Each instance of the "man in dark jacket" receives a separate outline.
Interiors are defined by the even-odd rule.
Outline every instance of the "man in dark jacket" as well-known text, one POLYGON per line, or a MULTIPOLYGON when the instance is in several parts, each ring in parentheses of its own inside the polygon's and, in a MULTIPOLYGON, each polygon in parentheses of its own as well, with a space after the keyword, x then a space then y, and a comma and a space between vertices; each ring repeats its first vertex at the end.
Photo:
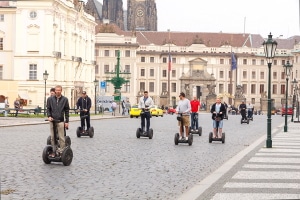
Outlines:
POLYGON ((91 103, 91 99, 87 96, 86 91, 83 91, 82 93, 82 97, 79 98, 76 104, 77 108, 78 109, 80 110, 81 126, 82 131, 84 131, 84 127, 86 127, 86 131, 89 130, 90 126, 90 113, 91 103), (85 126, 85 119, 86 121, 87 126, 85 126))
POLYGON ((242 120, 247 120, 246 114, 247 110, 247 107, 244 101, 243 100, 239 107, 239 110, 242 116, 242 120))
POLYGON ((216 137, 221 138, 222 136, 223 121, 224 115, 226 111, 225 105, 221 103, 221 101, 218 97, 216 100, 216 103, 212 105, 210 112, 212 113, 213 125, 213 137, 216 138, 216 137), (218 135, 217 132, 217 120, 219 124, 218 125, 218 135))
MULTIPOLYGON (((69 109, 70 109, 69 105, 68 98, 62 96, 62 86, 58 85, 55 88, 55 95, 48 98, 47 101, 47 113, 48 119, 49 121, 58 120, 60 121, 57 125, 58 134, 59 136, 60 151, 61 153, 65 146, 65 141, 64 128, 68 129, 69 117, 69 109)), ((54 138, 53 123, 50 123, 51 141, 51 145, 54 146, 55 144, 54 138)), ((55 153, 54 155, 50 155, 52 156, 55 157, 55 153)))

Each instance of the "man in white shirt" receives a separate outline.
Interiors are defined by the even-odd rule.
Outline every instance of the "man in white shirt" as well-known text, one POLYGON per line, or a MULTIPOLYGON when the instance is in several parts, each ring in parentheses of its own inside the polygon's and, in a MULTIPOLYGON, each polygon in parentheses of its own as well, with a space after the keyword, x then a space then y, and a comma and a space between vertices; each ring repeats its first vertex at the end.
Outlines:
POLYGON ((188 140, 189 132, 190 120, 189 115, 190 117, 191 106, 190 101, 186 98, 185 97, 185 93, 181 92, 179 96, 180 100, 179 99, 178 105, 176 109, 176 114, 180 114, 182 118, 182 121, 178 121, 180 137, 179 139, 181 140, 184 139, 188 140), (184 130, 182 130, 181 122, 182 124, 185 128, 186 134, 186 138, 184 138, 184 130))
POLYGON ((141 118, 141 126, 143 133, 145 130, 145 118, 147 122, 146 132, 147 131, 148 133, 150 126, 150 117, 151 119, 150 109, 154 104, 154 103, 151 97, 148 96, 148 91, 144 91, 144 96, 141 97, 139 101, 138 108, 141 109, 142 109, 141 118))

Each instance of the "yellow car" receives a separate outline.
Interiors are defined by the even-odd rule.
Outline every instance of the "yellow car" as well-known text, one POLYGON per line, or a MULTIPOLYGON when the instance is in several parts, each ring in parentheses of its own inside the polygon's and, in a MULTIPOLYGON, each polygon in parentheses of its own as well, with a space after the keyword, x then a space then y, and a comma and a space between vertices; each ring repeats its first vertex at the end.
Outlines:
POLYGON ((136 117, 137 119, 139 117, 141 113, 141 109, 138 108, 138 105, 133 105, 130 110, 130 118, 136 117))
POLYGON ((150 110, 151 115, 154 116, 158 117, 159 116, 163 117, 163 111, 159 106, 155 105, 151 107, 150 110))

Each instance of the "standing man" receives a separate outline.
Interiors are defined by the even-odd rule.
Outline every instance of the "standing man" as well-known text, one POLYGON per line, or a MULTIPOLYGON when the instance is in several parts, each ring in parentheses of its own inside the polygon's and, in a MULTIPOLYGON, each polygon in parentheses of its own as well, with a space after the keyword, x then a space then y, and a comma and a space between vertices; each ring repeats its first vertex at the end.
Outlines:
POLYGON ((7 95, 5 98, 5 103, 4 101, 5 105, 5 114, 4 112, 5 117, 7 117, 8 111, 7 111, 9 108, 9 103, 7 95))
MULTIPOLYGON (((68 126, 69 120, 69 112, 70 108, 69 105, 68 98, 62 96, 62 86, 58 85, 55 88, 55 96, 52 96, 47 99, 47 112, 48 120, 51 121, 55 120, 59 120, 60 122, 56 124, 58 132, 60 148, 60 154, 65 147, 65 143, 64 128, 68 129, 69 125, 68 126)), ((53 123, 50 123, 51 143, 53 147, 55 146, 53 126, 53 123)), ((55 153, 49 156, 55 157, 55 153)))
POLYGON ((88 131, 90 127, 90 109, 92 104, 91 101, 90 97, 87 96, 86 91, 84 91, 83 90, 82 95, 78 100, 76 104, 77 108, 78 109, 80 110, 81 128, 82 132, 84 132, 84 126, 86 129, 86 131, 88 131), (86 127, 85 124, 85 120, 86 122, 86 127))
POLYGON ((18 113, 20 109, 21 105, 20 104, 20 100, 21 99, 17 98, 16 99, 14 102, 14 107, 16 111, 15 117, 18 117, 18 113))
POLYGON ((50 91, 50 96, 55 96, 55 88, 51 88, 50 91))
POLYGON ((185 98, 185 93, 181 92, 179 96, 180 100, 179 99, 178 105, 176 108, 176 114, 180 114, 182 118, 182 120, 178 122, 180 135, 180 140, 184 139, 188 140, 189 133, 189 129, 190 123, 189 117, 191 109, 191 105, 189 100, 185 98), (186 134, 186 138, 184 138, 184 130, 181 129, 182 125, 185 127, 186 134), (183 124, 181 124, 182 122, 183 124))
POLYGON ((191 122, 192 120, 191 131, 195 130, 193 129, 195 128, 197 132, 198 130, 198 114, 200 107, 200 103, 197 99, 197 97, 194 97, 194 99, 190 101, 191 107, 191 122))
POLYGON ((126 109, 126 104, 124 99, 122 102, 122 115, 125 115, 126 109))
POLYGON ((145 118, 147 122, 146 132, 147 131, 148 133, 150 126, 150 117, 151 119, 150 109, 154 104, 154 103, 151 97, 148 96, 148 91, 144 91, 144 96, 141 97, 139 101, 138 108, 141 109, 142 109, 141 118, 141 126, 143 133, 145 130, 145 118))
POLYGON ((114 117, 115 115, 115 113, 117 106, 116 102, 113 100, 111 104, 112 114, 114 117))
POLYGON ((213 104, 210 111, 212 113, 213 125, 213 138, 222 138, 222 134, 223 122, 224 113, 226 112, 225 107, 225 105, 221 103, 221 101, 218 97, 216 100, 216 103, 213 104), (217 125, 217 120, 219 124, 218 123, 218 128, 217 125), (218 129, 218 134, 217 131, 217 127, 218 129))
POLYGON ((239 107, 239 110, 242 116, 242 120, 247 120, 246 114, 247 110, 247 107, 245 103, 244 102, 243 100, 239 107))

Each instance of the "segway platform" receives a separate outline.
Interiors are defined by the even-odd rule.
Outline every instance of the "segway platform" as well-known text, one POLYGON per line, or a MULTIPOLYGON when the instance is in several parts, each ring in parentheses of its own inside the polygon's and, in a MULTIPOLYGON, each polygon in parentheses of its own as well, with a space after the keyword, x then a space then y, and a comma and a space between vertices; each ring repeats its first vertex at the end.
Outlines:
MULTIPOLYGON (((221 138, 217 137, 215 138, 214 139, 213 134, 211 131, 209 134, 209 143, 212 143, 212 141, 222 141, 220 142, 225 143, 225 132, 222 132, 222 134, 221 138)), ((217 123, 216 127, 217 127, 216 133, 218 136, 218 131, 220 118, 219 117, 215 117, 217 118, 215 119, 217 123)))
POLYGON ((147 138, 152 139, 153 137, 153 129, 151 128, 150 127, 149 131, 143 131, 142 128, 138 128, 136 132, 136 136, 137 138, 144 137, 149 137, 147 138))
POLYGON ((202 134, 202 127, 201 126, 197 129, 191 129, 193 128, 189 127, 189 133, 194 134, 199 134, 200 137, 202 134))
POLYGON ((94 129, 95 128, 91 127, 87 130, 82 129, 81 127, 77 127, 76 133, 77 137, 86 136, 90 136, 88 137, 93 138, 94 134, 94 129))
POLYGON ((188 143, 190 147, 192 145, 193 141, 193 135, 191 134, 189 134, 188 139, 187 141, 185 137, 184 136, 181 140, 180 137, 179 133, 176 133, 174 138, 174 142, 176 146, 177 145, 180 143, 188 143))
POLYGON ((245 123, 249 124, 249 118, 243 120, 242 118, 241 120, 241 124, 245 123))
POLYGON ((53 148, 51 145, 47 145, 44 149, 43 152, 42 157, 45 164, 49 164, 52 162, 62 162, 64 166, 68 166, 71 164, 73 157, 73 152, 70 146, 66 146, 62 152, 62 153, 55 152, 55 157, 50 156, 53 152, 53 148))

